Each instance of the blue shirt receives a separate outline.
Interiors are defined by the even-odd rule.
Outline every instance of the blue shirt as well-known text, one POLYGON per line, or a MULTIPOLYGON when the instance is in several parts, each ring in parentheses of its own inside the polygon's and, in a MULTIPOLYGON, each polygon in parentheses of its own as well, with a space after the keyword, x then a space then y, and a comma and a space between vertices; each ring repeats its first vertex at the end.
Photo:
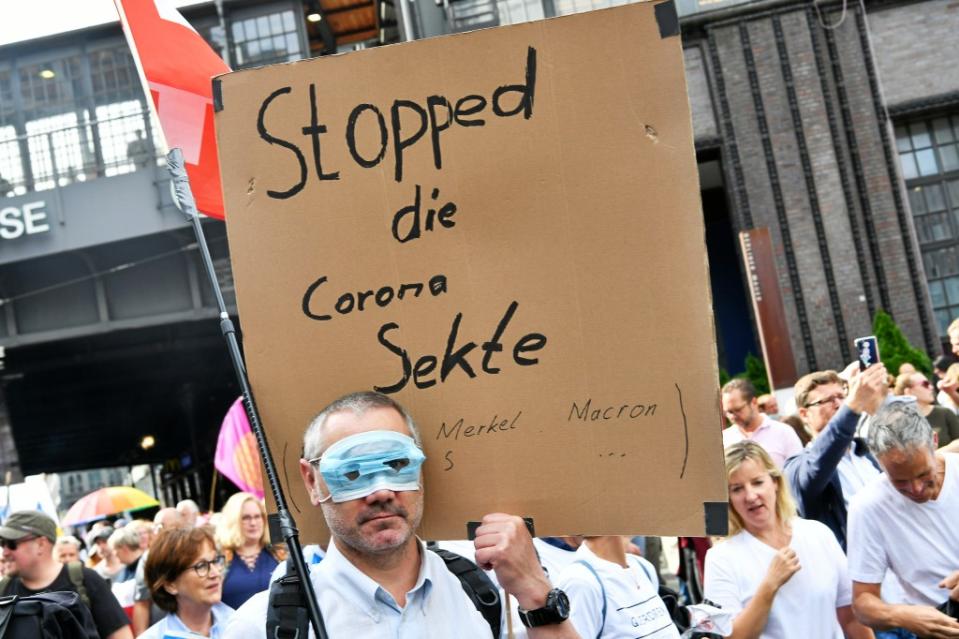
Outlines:
MULTIPOLYGON (((171 613, 147 629, 143 634, 139 635, 138 639, 193 639, 203 637, 187 628, 175 613, 171 613)), ((233 609, 221 602, 212 606, 213 623, 209 637, 213 639, 222 639, 226 638, 225 628, 229 619, 234 613, 233 609)))
POLYGON ((235 554, 227 569, 223 585, 222 602, 234 609, 238 608, 255 593, 268 589, 271 579, 271 574, 278 563, 265 547, 257 556, 254 568, 250 569, 239 555, 235 554))
MULTIPOLYGON (((488 624, 466 596, 458 579, 447 569, 443 560, 420 544, 421 565, 418 577, 413 587, 407 594, 405 607, 401 607, 388 592, 354 566, 331 541, 322 562, 311 567, 311 580, 315 589, 328 635, 333 638, 346 637, 350 639, 430 639, 438 637, 454 637, 458 639, 491 639, 491 632, 488 624)), ((269 592, 253 595, 231 618, 226 636, 230 639, 264 639, 269 592)))

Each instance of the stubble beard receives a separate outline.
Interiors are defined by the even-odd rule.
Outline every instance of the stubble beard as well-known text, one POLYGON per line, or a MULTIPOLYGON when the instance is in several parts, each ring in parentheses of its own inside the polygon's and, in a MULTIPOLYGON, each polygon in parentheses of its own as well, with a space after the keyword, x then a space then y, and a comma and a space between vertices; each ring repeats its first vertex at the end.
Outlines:
POLYGON ((422 494, 411 507, 412 513, 398 503, 379 504, 365 509, 352 521, 347 520, 343 511, 335 503, 325 502, 321 504, 324 516, 332 534, 356 553, 364 556, 385 558, 397 552, 402 552, 418 527, 422 516, 422 494), (381 525, 370 523, 376 515, 385 513, 393 514, 402 519, 403 525, 391 518, 381 525), (388 540, 376 541, 377 537, 387 530, 396 531, 388 540))

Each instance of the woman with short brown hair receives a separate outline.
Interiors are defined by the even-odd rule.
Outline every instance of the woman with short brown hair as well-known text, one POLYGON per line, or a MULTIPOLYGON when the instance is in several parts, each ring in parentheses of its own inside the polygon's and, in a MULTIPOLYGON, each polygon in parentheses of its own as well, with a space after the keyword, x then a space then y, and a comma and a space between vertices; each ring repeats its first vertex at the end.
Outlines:
POLYGON ((233 610, 221 602, 224 566, 224 558, 217 550, 212 531, 204 527, 163 530, 153 542, 144 568, 146 581, 155 604, 170 614, 149 628, 140 639, 160 639, 166 636, 193 635, 221 639, 228 619, 233 610))

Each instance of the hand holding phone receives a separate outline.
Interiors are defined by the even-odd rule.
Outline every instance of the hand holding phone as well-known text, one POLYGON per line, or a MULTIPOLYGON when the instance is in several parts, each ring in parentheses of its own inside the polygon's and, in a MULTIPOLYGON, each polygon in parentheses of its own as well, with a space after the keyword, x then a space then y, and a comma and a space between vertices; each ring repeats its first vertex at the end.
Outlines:
POLYGON ((881 361, 879 354, 878 342, 876 336, 868 336, 855 339, 854 343, 857 353, 860 371, 864 371, 870 366, 881 361))

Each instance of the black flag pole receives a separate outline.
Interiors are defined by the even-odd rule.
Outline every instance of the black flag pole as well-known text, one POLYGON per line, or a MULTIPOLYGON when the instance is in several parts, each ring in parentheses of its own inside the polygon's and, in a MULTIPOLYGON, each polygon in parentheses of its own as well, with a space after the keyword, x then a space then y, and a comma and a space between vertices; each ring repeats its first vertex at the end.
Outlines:
POLYGON ((259 415, 255 403, 233 323, 227 311, 190 186, 181 150, 174 147, 167 155, 167 164, 172 180, 174 198, 182 212, 191 220, 198 245, 217 303, 221 331, 226 341, 236 377, 241 387, 243 403, 263 461, 267 478, 276 504, 280 531, 289 551, 292 567, 300 577, 303 597, 316 639, 328 639, 325 627, 303 554, 295 522, 289 510, 259 415))

